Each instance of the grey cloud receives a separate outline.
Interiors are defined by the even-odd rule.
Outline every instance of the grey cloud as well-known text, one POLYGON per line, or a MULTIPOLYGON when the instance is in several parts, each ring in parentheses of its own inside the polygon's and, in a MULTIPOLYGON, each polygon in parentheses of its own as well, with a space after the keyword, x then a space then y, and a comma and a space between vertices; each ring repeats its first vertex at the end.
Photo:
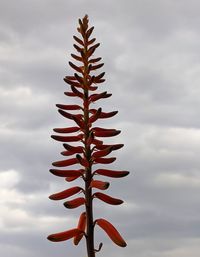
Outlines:
MULTIPOLYGON (((97 242, 104 241, 104 249, 98 256, 131 256, 133 252, 138 257, 170 257, 185 256, 197 257, 199 252, 199 198, 199 160, 198 156, 199 148, 199 48, 199 3, 195 1, 159 1, 155 0, 129 1, 57 1, 28 1, 20 0, 15 2, 7 1, 0 1, 0 50, 1 114, 0 141, 1 175, 7 170, 15 170, 21 179, 11 187, 3 186, 7 195, 11 194, 13 199, 3 204, 4 211, 2 217, 4 229, 0 239, 3 257, 18 256, 22 257, 43 256, 73 256, 82 255, 86 248, 83 243, 77 248, 68 242, 63 244, 51 244, 46 239, 46 235, 70 227, 77 218, 80 210, 69 212, 59 203, 51 202, 47 197, 54 189, 58 191, 71 185, 47 172, 53 161, 58 160, 62 145, 50 139, 53 127, 65 126, 66 122, 56 111, 55 104, 74 101, 63 96, 63 92, 68 89, 61 78, 72 73, 67 64, 73 49, 72 35, 76 33, 77 19, 88 13, 95 28, 94 33, 101 45, 97 53, 105 60, 106 82, 102 89, 113 93, 112 99, 101 102, 105 110, 119 110, 119 114, 111 120, 98 122, 103 126, 120 128, 122 132, 115 142, 125 143, 125 147, 116 154, 118 158, 117 163, 109 166, 113 168, 130 170, 131 174, 122 180, 111 180, 110 195, 124 199, 126 204, 112 209, 95 200, 95 217, 105 217, 112 221, 128 241, 128 248, 117 250, 101 230, 97 230, 97 242), (11 223, 11 217, 16 209, 19 213, 11 223), (32 224, 20 227, 24 215, 24 224, 28 221, 32 224)), ((5 199, 5 192, 0 196, 5 199)))

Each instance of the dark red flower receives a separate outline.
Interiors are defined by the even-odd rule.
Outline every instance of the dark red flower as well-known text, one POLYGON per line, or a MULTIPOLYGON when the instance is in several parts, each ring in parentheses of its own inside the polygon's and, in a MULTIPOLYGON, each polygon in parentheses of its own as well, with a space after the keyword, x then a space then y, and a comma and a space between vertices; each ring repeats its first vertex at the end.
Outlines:
POLYGON ((72 125, 54 129, 55 135, 50 136, 55 140, 63 143, 64 150, 61 150, 61 155, 67 159, 56 161, 51 164, 57 168, 50 169, 51 174, 64 178, 68 183, 77 179, 82 179, 85 187, 75 186, 53 194, 48 197, 53 200, 62 200, 82 192, 82 197, 78 197, 64 202, 64 206, 69 209, 73 209, 81 206, 86 209, 81 214, 76 228, 48 236, 49 240, 55 242, 63 241, 72 238, 75 245, 78 245, 81 239, 85 236, 87 247, 88 257, 95 257, 95 252, 100 251, 103 244, 100 243, 98 249, 94 249, 94 225, 97 224, 106 232, 113 242, 122 247, 126 247, 126 243, 114 226, 104 219, 97 219, 94 223, 93 216, 93 199, 96 198, 110 205, 118 205, 123 203, 122 199, 115 198, 100 192, 93 193, 93 190, 106 190, 111 183, 95 179, 96 175, 100 175, 115 178, 119 178, 127 176, 130 172, 101 168, 94 170, 94 165, 107 164, 113 163, 116 159, 115 157, 107 157, 110 153, 123 147, 123 144, 105 144, 103 139, 116 136, 120 134, 120 130, 94 126, 102 119, 107 119, 116 115, 118 111, 109 111, 104 112, 101 107, 96 107, 92 104, 99 104, 102 99, 107 99, 113 95, 109 92, 101 90, 102 84, 105 80, 105 72, 99 71, 103 66, 102 58, 93 56, 100 43, 96 42, 96 38, 91 37, 94 27, 89 27, 87 14, 83 19, 79 19, 79 25, 77 29, 79 35, 74 35, 75 44, 73 45, 76 52, 71 54, 73 62, 69 60, 69 65, 72 69, 72 75, 63 77, 67 87, 65 94, 73 100, 77 100, 79 104, 56 104, 58 111, 63 117, 67 119, 67 123, 73 123, 72 125), (73 165, 80 166, 75 169, 66 169, 73 165))

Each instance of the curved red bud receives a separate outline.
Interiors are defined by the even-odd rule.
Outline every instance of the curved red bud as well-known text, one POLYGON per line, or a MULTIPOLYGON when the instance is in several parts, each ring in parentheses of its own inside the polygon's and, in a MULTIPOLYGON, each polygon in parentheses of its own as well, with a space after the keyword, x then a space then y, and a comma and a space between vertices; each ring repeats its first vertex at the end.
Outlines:
POLYGON ((81 197, 77 197, 79 198, 76 198, 70 201, 66 201, 64 204, 65 207, 71 209, 76 208, 84 204, 85 204, 85 198, 81 197))
POLYGON ((70 127, 66 128, 56 128, 52 129, 55 131, 53 132, 62 133, 71 133, 79 131, 81 129, 78 127, 70 127))
POLYGON ((75 76, 65 76, 66 79, 76 81, 76 80, 75 76))
POLYGON ((103 141, 93 138, 91 142, 91 144, 98 145, 102 145, 103 143, 103 141))
POLYGON ((94 122, 100 117, 102 109, 100 108, 97 110, 96 111, 89 119, 89 123, 93 123, 94 122))
POLYGON ((115 161, 117 159, 115 157, 112 157, 108 158, 95 158, 95 163, 105 164, 109 164, 115 161))
POLYGON ((92 188, 96 188, 102 190, 106 190, 109 186, 110 185, 109 182, 107 182, 96 180, 92 180, 90 184, 91 189, 92 188))
POLYGON ((72 37, 77 41, 77 42, 83 46, 84 46, 84 42, 79 38, 75 36, 72 37))
POLYGON ((114 178, 119 178, 127 176, 130 172, 128 171, 120 171, 105 169, 98 169, 93 173, 96 174, 101 175, 114 178))
POLYGON ((78 61, 83 62, 83 58, 74 54, 71 54, 71 55, 74 59, 78 61))
MULTIPOLYGON (((96 49, 96 48, 100 46, 100 43, 98 43, 92 46, 88 49, 87 56, 89 57, 93 54, 96 49)), ((89 29, 87 33, 91 30, 89 29)), ((92 28, 91 27, 91 29, 92 29, 92 28)))
POLYGON ((89 167, 89 162, 84 158, 83 158, 78 154, 77 153, 76 157, 81 165, 87 168, 89 167))
MULTIPOLYGON (((73 44, 74 47, 79 53, 84 49, 75 44, 73 44)), ((78 71, 76 68, 74 68, 74 69, 78 71)), ((75 67, 79 68, 78 66, 75 67)), ((72 67, 71 64, 70 66, 72 67)))
POLYGON ((81 84, 85 83, 84 82, 84 78, 79 76, 76 72, 74 75, 77 81, 81 84))
POLYGON ((47 239, 53 242, 59 242, 67 240, 72 238, 76 236, 81 234, 83 232, 77 229, 72 229, 67 231, 56 233, 57 234, 52 234, 47 237, 47 239))
POLYGON ((80 73, 83 73, 82 69, 80 69, 82 68, 77 66, 71 62, 69 62, 69 65, 75 70, 80 73))
MULTIPOLYGON (((94 26, 93 26, 87 31, 86 36, 88 39, 92 33, 94 29, 94 26)), ((101 44, 97 44, 99 45, 95 47, 97 47, 101 44)))
POLYGON ((53 162, 52 165, 56 167, 63 167, 73 165, 78 163, 78 162, 77 158, 72 158, 70 159, 64 160, 53 162))
POLYGON ((120 134, 121 131, 119 130, 112 129, 110 130, 104 130, 100 131, 102 130, 95 131, 95 136, 100 137, 112 137, 117 135, 120 134))
POLYGON ((81 129, 84 129, 84 123, 82 119, 83 118, 78 117, 74 115, 73 118, 73 119, 76 123, 81 129))
POLYGON ((65 92, 63 93, 67 96, 73 97, 77 97, 77 95, 75 93, 71 92, 65 92))
POLYGON ((121 247, 126 247, 127 245, 123 238, 122 237, 117 230, 111 223, 104 219, 97 219, 95 223, 103 229, 114 243, 121 247))
POLYGON ((63 151, 60 153, 64 156, 70 156, 76 153, 73 152, 71 151, 63 151))
POLYGON ((82 238, 84 234, 86 226, 86 212, 83 212, 80 216, 77 228, 78 229, 84 233, 78 235, 74 237, 74 244, 77 245, 78 245, 82 238))
POLYGON ((93 153, 92 158, 97 158, 106 156, 112 151, 112 147, 109 147, 103 150, 97 151, 93 153))
POLYGON ((67 112, 62 110, 58 109, 58 112, 63 116, 66 118, 73 120, 73 114, 67 112))
POLYGON ((96 86, 89 86, 88 89, 92 91, 94 91, 99 88, 96 86))
POLYGON ((91 70, 95 70, 100 68, 104 66, 104 63, 103 63, 96 65, 92 65, 90 69, 91 70))
POLYGON ((99 118, 109 118, 114 116, 119 112, 117 111, 113 111, 111 112, 107 112, 109 113, 103 112, 102 111, 99 118))
POLYGON ((63 79, 66 83, 70 85, 78 88, 82 88, 82 85, 79 83, 75 81, 73 80, 75 79, 69 79, 68 75, 67 77, 66 77, 63 79))
POLYGON ((57 107, 64 110, 78 110, 82 109, 81 106, 77 105, 70 105, 60 104, 56 104, 57 107))
POLYGON ((81 187, 76 186, 71 188, 70 188, 60 192, 50 195, 49 198, 52 200, 62 200, 71 196, 83 190, 81 187))
POLYGON ((55 140, 62 142, 74 142, 81 141, 81 140, 83 136, 83 134, 79 134, 78 136, 65 136, 51 135, 51 139, 52 138, 55 140))
POLYGON ((73 86, 71 86, 71 89, 72 91, 76 96, 81 98, 82 100, 84 96, 83 93, 82 93, 79 91, 73 86))
POLYGON ((82 175, 84 171, 85 170, 79 169, 81 170, 64 170, 50 169, 50 172, 54 175, 62 177, 72 177, 76 176, 78 177, 82 176, 82 175))
MULTIPOLYGON (((102 111, 99 118, 103 118, 101 119, 105 118, 109 118, 114 116, 119 112, 117 111, 113 111, 111 112, 107 112, 109 113, 103 112, 102 111)), ((96 113, 97 110, 95 109, 91 109, 89 110, 90 112, 91 113, 93 114, 96 113)))
POLYGON ((76 176, 71 177, 67 177, 64 179, 68 182, 74 181, 75 180, 79 178, 81 176, 76 175, 76 176))
POLYGON ((93 194, 93 197, 97 198, 109 204, 114 205, 119 205, 123 203, 124 202, 120 199, 114 198, 108 195, 98 192, 97 192, 93 194))
POLYGON ((104 77, 105 73, 106 72, 103 72, 99 74, 100 75, 95 76, 94 80, 95 80, 95 83, 98 83, 96 81, 98 81, 104 77))
POLYGON ((83 147, 81 146, 72 146, 68 144, 64 143, 63 145, 65 149, 71 152, 78 153, 83 153, 83 147))
POLYGON ((87 55, 88 59, 91 55, 92 57, 92 55, 97 47, 101 44, 99 43, 97 43, 97 44, 89 48, 86 55, 87 55))
POLYGON ((111 96, 113 94, 108 94, 106 91, 98 94, 93 94, 89 97, 89 101, 92 102, 94 102, 100 99, 107 98, 111 96))
POLYGON ((93 44, 96 40, 96 38, 94 38, 88 41, 88 45, 93 44))
MULTIPOLYGON (((99 57, 98 58, 94 58, 89 60, 89 63, 95 63, 101 60, 103 58, 99 57)), ((95 38, 94 37, 94 39, 95 39, 95 38)), ((91 42, 91 41, 90 40, 90 42, 91 42)), ((89 42, 88 41, 88 43, 89 43, 89 42)), ((105 72, 104 71, 104 73, 105 73, 105 72)))
POLYGON ((96 145, 95 148, 99 150, 104 150, 109 147, 112 147, 112 151, 115 150, 117 150, 123 147, 125 145, 123 144, 119 144, 109 145, 105 145, 101 144, 103 145, 96 145))

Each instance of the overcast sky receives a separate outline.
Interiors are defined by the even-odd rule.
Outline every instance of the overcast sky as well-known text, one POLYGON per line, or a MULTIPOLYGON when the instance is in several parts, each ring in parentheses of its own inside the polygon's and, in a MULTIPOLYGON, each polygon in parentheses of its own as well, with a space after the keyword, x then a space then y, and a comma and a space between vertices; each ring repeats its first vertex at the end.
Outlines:
POLYGON ((125 201, 124 205, 111 207, 95 200, 95 217, 103 217, 111 221, 119 230, 128 243, 128 247, 122 249, 114 245, 100 229, 95 230, 96 243, 104 242, 103 250, 96 256, 122 257, 198 257, 200 253, 200 157, 200 25, 200 2, 196 0, 63 0, 0 0, 0 159, 0 201, 1 205, 0 218, 0 245, 2 257, 66 257, 87 256, 84 241, 76 248, 71 241, 56 244, 46 240, 46 235, 73 228, 82 209, 66 210, 60 202, 49 201, 48 196, 69 186, 60 178, 54 176, 48 171, 53 161, 59 160, 62 145, 50 139, 53 127, 63 126, 66 121, 57 112, 55 104, 72 101, 63 95, 67 87, 62 78, 73 73, 68 64, 70 54, 74 52, 72 36, 76 34, 77 20, 87 13, 90 19, 90 24, 95 26, 94 35, 101 44, 96 52, 96 56, 102 56, 105 64, 102 71, 106 71, 106 82, 102 85, 103 89, 113 93, 113 97, 102 101, 102 106, 106 111, 119 110, 118 115, 106 122, 104 126, 118 128, 123 131, 114 141, 125 144, 124 148, 117 152, 117 160, 111 167, 117 169, 130 170, 130 175, 123 179, 112 179, 108 193, 125 201))

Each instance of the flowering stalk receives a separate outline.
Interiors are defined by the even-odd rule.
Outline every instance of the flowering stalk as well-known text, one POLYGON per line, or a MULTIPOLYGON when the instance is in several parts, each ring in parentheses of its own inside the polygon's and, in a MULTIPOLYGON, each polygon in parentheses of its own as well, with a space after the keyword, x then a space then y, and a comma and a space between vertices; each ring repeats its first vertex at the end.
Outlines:
POLYGON ((117 111, 107 112, 103 112, 101 108, 92 108, 92 104, 100 100, 112 96, 106 91, 100 93, 96 90, 105 81, 104 77, 105 73, 103 72, 97 75, 91 74, 95 71, 101 68, 104 64, 98 62, 102 59, 93 57, 95 50, 99 47, 100 43, 95 43, 96 39, 91 37, 94 27, 88 27, 88 18, 87 14, 83 19, 79 19, 79 26, 77 29, 81 37, 73 36, 77 44, 73 44, 78 54, 70 54, 77 63, 68 62, 75 73, 71 76, 66 76, 64 79, 71 89, 64 94, 70 97, 75 97, 82 101, 80 105, 75 104, 71 105, 67 104, 57 104, 58 112, 66 118, 72 120, 75 124, 74 126, 65 128, 55 128, 53 131, 61 135, 52 135, 52 138, 63 143, 65 150, 60 153, 68 158, 51 163, 55 168, 49 171, 56 176, 64 177, 67 182, 82 178, 84 182, 84 188, 77 186, 72 187, 60 192, 53 194, 49 197, 52 200, 62 200, 72 196, 78 193, 82 193, 82 196, 64 202, 64 206, 69 209, 76 208, 83 205, 86 209, 80 215, 77 227, 66 231, 47 236, 49 240, 55 242, 64 241, 72 238, 76 246, 84 236, 85 237, 87 249, 88 257, 95 257, 95 253, 101 250, 102 243, 100 243, 99 248, 95 250, 94 243, 94 228, 96 224, 103 229, 114 243, 121 247, 125 247, 126 243, 115 227, 111 223, 106 220, 101 218, 93 220, 93 199, 95 198, 112 205, 118 205, 123 203, 123 201, 100 192, 93 193, 93 189, 106 190, 109 186, 109 182, 95 179, 95 177, 100 175, 113 178, 122 178, 130 173, 127 171, 118 171, 107 169, 93 169, 96 164, 108 164, 112 163, 117 159, 114 157, 107 157, 110 153, 123 147, 123 144, 105 144, 100 138, 117 136, 120 132, 120 130, 95 127, 94 124, 97 120, 110 118, 117 114, 117 111), (71 165, 81 165, 80 169, 70 169, 71 165), (69 133, 78 133, 71 136, 69 133), (76 145, 77 141, 79 145, 76 145))

